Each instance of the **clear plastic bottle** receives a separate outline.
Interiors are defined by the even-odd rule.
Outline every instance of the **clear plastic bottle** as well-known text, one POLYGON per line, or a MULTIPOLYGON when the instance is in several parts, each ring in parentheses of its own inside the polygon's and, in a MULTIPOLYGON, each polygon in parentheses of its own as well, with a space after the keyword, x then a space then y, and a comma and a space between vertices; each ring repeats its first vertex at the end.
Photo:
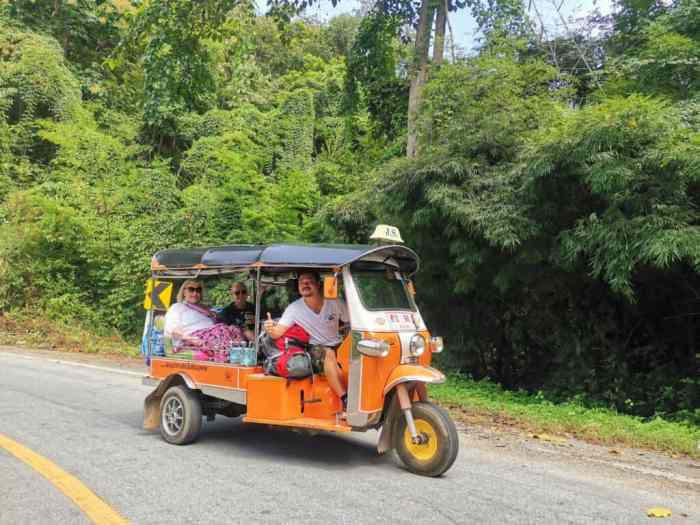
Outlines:
POLYGON ((229 362, 232 364, 240 365, 242 358, 242 349, 239 343, 234 343, 229 350, 229 362))

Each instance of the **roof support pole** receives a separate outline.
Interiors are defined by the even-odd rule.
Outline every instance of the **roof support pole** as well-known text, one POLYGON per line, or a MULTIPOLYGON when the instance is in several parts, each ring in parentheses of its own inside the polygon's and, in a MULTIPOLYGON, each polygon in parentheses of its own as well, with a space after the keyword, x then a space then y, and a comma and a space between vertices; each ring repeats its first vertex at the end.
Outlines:
POLYGON ((255 337, 254 344, 257 352, 259 350, 259 333, 260 329, 261 309, 262 288, 261 285, 261 269, 258 265, 255 283, 255 326, 254 324, 255 332, 255 337))

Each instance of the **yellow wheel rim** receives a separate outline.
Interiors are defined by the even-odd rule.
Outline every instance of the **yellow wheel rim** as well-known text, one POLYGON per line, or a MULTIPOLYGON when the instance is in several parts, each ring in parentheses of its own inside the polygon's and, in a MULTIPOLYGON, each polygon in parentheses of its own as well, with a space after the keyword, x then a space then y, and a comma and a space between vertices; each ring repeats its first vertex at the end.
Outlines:
POLYGON ((421 461, 429 461, 436 455, 438 448, 438 437, 436 431, 430 423, 422 419, 417 419, 415 422, 417 433, 428 440, 422 444, 413 444, 410 432, 407 427, 404 433, 404 442, 405 448, 412 456, 421 461))

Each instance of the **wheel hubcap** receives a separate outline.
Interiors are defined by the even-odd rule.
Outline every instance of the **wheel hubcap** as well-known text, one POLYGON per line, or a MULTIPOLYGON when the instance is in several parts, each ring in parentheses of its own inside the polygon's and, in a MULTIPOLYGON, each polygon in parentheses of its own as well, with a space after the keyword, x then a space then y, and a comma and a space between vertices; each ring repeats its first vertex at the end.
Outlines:
POLYGON ((438 448, 438 440, 436 431, 430 423, 422 419, 417 419, 415 422, 416 429, 420 439, 420 443, 414 443, 410 432, 407 427, 404 433, 404 444, 407 451, 417 459, 423 461, 428 461, 436 455, 438 448))
POLYGON ((184 418, 184 407, 180 400, 176 397, 170 397, 163 408, 162 422, 164 430, 170 435, 175 435, 182 429, 184 418))

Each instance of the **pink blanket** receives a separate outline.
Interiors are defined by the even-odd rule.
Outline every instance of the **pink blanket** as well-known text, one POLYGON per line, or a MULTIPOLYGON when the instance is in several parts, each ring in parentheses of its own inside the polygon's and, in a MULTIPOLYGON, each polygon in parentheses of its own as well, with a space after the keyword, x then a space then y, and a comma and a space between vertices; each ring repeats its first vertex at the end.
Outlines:
POLYGON ((216 324, 210 327, 194 331, 188 335, 199 338, 202 343, 198 345, 186 344, 181 345, 176 351, 192 350, 194 358, 200 360, 213 360, 219 362, 228 362, 228 349, 234 345, 239 344, 244 340, 241 329, 236 326, 231 326, 223 324, 216 324))

